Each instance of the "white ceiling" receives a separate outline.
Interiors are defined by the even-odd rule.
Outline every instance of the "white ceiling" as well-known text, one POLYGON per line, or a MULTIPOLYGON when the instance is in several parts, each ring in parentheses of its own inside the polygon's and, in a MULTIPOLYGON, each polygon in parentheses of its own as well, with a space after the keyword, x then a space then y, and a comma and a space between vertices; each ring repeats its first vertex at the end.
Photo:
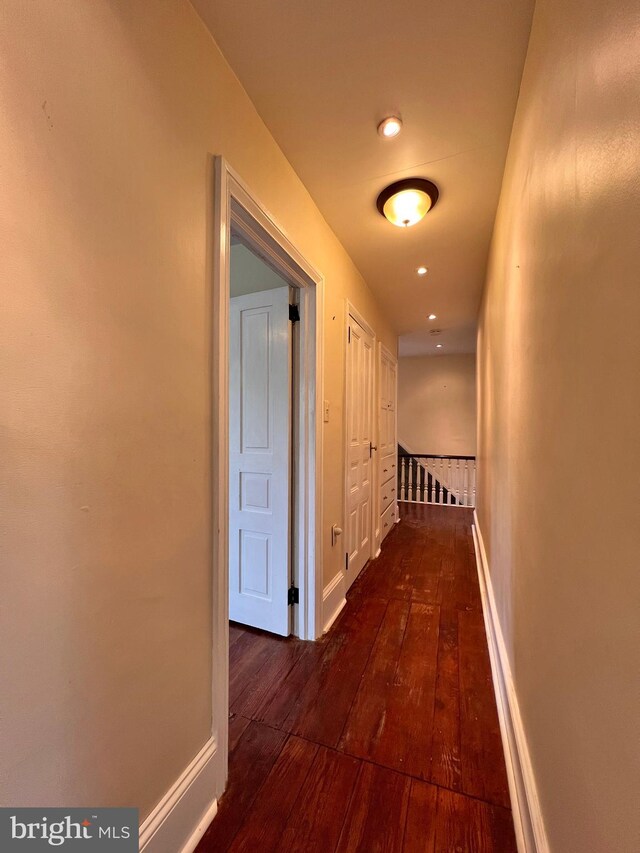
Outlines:
POLYGON ((271 132, 394 323, 401 338, 401 354, 436 353, 435 341, 444 343, 439 353, 474 351, 477 316, 491 234, 533 10, 534 0, 325 0, 313 3, 297 0, 192 0, 271 132), (378 214, 374 203, 380 190, 394 180, 415 175, 430 178, 440 187, 440 201, 422 222, 407 230, 392 226, 378 214), (376 133, 377 122, 390 113, 399 113, 405 125, 396 140, 382 140, 376 133), (420 279, 414 270, 423 263, 430 271, 420 279), (444 331, 435 339, 427 333, 434 325, 444 331), (439 318, 433 323, 426 319, 431 311, 439 318))

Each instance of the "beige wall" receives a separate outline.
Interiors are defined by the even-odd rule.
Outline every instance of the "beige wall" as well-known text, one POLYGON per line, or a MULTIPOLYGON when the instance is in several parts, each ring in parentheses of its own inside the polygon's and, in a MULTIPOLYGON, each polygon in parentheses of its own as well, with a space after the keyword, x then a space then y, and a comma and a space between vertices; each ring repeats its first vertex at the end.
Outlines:
POLYGON ((495 230, 479 337, 479 515, 552 853, 628 853, 639 848, 640 709, 638 688, 640 576, 640 284, 640 10, 637 0, 569 0, 563 3, 538 0, 495 230), (608 464, 599 467, 589 461, 605 456, 608 464))
POLYGON ((408 357, 399 358, 398 367, 398 430, 399 442, 414 453, 428 453, 450 455, 476 455, 476 362, 474 354, 455 354, 456 355, 408 357))
POLYGON ((388 347, 395 351, 396 340, 367 287, 275 143, 187 0, 105 0, 28 3, 10 0, 0 9, 0 158, 3 184, 0 194, 2 389, 2 668, 2 805, 136 805, 144 816, 209 737, 210 726, 211 656, 210 285, 207 250, 212 228, 212 154, 223 154, 325 278, 325 397, 331 404, 331 420, 324 430, 325 580, 340 570, 343 555, 331 547, 330 525, 343 522, 343 321, 346 296, 363 312, 388 347))

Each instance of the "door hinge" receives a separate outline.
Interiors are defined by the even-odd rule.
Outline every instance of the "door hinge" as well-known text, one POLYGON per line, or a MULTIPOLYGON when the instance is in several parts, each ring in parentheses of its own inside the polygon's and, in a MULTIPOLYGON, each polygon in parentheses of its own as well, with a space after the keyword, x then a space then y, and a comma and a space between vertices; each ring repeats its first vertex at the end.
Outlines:
POLYGON ((294 304, 289 304, 289 320, 293 323, 300 322, 300 315, 298 305, 294 304))
POLYGON ((299 587, 291 586, 288 590, 288 605, 290 606, 294 605, 299 604, 299 587))
POLYGON ((345 554, 345 571, 348 570, 349 566, 349 555, 347 551, 345 554))
POLYGON ((352 342, 351 341, 351 328, 349 325, 348 330, 348 343, 352 342))

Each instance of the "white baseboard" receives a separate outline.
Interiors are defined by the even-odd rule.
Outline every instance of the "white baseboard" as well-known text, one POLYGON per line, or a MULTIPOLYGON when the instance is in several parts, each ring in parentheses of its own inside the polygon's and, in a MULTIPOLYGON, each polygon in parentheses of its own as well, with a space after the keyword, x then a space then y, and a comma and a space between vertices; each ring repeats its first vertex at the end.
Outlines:
POLYGON ((508 778, 514 825, 519 853, 550 853, 540 807, 536 784, 524 729, 496 605, 492 582, 477 515, 474 509, 473 537, 492 672, 508 778))
POLYGON ((139 837, 139 849, 145 853, 192 853, 217 811, 217 800, 214 796, 216 777, 216 742, 212 737, 194 758, 141 825, 139 837))
POLYGON ((323 594, 323 633, 327 632, 346 604, 346 587, 344 573, 340 571, 329 583, 324 589, 323 594))

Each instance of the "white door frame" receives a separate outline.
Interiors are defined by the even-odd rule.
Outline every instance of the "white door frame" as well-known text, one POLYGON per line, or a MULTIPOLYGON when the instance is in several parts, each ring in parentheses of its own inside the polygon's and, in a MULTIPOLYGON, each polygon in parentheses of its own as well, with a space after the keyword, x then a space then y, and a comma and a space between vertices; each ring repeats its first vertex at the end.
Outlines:
POLYGON ((229 657, 228 590, 229 390, 228 383, 229 361, 230 237, 232 225, 250 238, 252 243, 290 281, 298 285, 300 317, 297 356, 299 368, 298 397, 299 420, 295 447, 294 520, 298 558, 293 567, 294 580, 299 589, 300 603, 295 608, 292 632, 302 639, 316 639, 322 632, 322 424, 322 336, 324 279, 306 260, 222 156, 215 158, 214 215, 212 287, 212 509, 213 529, 212 554, 213 634, 212 661, 212 735, 217 747, 217 795, 221 794, 226 784, 228 761, 229 657))
MULTIPOLYGON (((343 498, 344 506, 343 513, 345 537, 347 530, 348 506, 349 495, 348 472, 349 438, 348 433, 348 392, 347 375, 348 355, 347 351, 348 343, 348 330, 350 317, 355 320, 372 339, 373 344, 372 353, 372 387, 370 413, 371 421, 371 434, 377 448, 378 435, 378 427, 375 407, 378 391, 378 373, 375 355, 377 350, 376 344, 377 336, 372 326, 347 298, 345 304, 344 327, 344 419, 343 423, 344 441, 343 498)), ((370 550, 369 559, 376 557, 376 517, 378 506, 378 458, 376 449, 372 454, 371 505, 371 519, 370 550)), ((346 570, 343 564, 343 573, 346 578, 346 570)))

